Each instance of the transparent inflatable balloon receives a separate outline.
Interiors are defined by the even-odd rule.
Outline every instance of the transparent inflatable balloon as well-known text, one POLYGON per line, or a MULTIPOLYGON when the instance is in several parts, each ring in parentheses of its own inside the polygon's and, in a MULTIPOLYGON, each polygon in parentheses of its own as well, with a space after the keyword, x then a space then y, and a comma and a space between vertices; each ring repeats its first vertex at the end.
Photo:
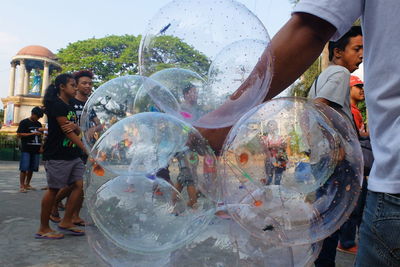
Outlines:
POLYGON ((166 111, 166 112, 176 116, 181 119, 191 124, 195 125, 197 120, 206 113, 211 110, 208 100, 209 97, 204 89, 206 81, 198 74, 189 70, 178 68, 169 68, 157 72, 151 75, 150 78, 165 86, 172 93, 179 103, 179 110, 175 110, 168 107, 168 103, 165 103, 162 96, 160 98, 160 104, 164 110, 170 110, 170 112, 166 111))
POLYGON ((210 223, 204 231, 189 244, 171 254, 171 261, 174 266, 211 266, 215 267, 246 266, 250 267, 265 266, 293 266, 292 253, 290 248, 280 248, 276 247, 272 244, 268 244, 259 239, 253 237, 232 220, 228 219, 223 219, 216 217, 210 223))
POLYGON ((314 261, 317 259, 322 248, 323 241, 319 241, 319 242, 311 244, 308 244, 296 246, 292 246, 290 247, 292 251, 293 255, 293 266, 300 267, 308 266, 309 267, 314 266, 314 261))
POLYGON ((281 245, 297 245, 317 242, 335 231, 349 216, 358 198, 362 177, 361 151, 351 124, 336 111, 325 105, 320 107, 305 99, 295 98, 280 98, 268 102, 253 109, 240 120, 231 131, 224 146, 222 160, 224 161, 223 196, 229 212, 236 221, 255 236, 276 241, 275 231, 279 232, 279 237, 281 245))
MULTIPOLYGON (((267 45, 270 39, 265 28, 256 16, 243 5, 235 1, 227 0, 207 0, 203 1, 185 0, 177 0, 171 2, 162 8, 149 23, 147 30, 142 39, 139 50, 140 74, 149 76, 166 66, 173 68, 179 68, 192 71, 204 78, 209 76, 211 65, 214 79, 213 83, 226 84, 230 91, 224 90, 222 95, 216 87, 208 86, 197 95, 206 97, 198 101, 206 104, 202 106, 201 113, 207 113, 200 119, 193 121, 194 126, 206 128, 218 128, 232 125, 238 118, 255 105, 261 102, 267 93, 272 74, 272 58, 268 50, 264 51, 263 60, 267 71, 253 76, 252 80, 244 87, 234 87, 242 83, 231 80, 220 80, 227 78, 227 75, 217 75, 219 71, 230 66, 222 64, 235 63, 234 70, 239 72, 239 79, 243 79, 247 72, 251 71, 258 62, 258 58, 253 58, 256 53, 259 58, 266 47, 260 52, 260 43, 245 40, 256 40, 267 45), (250 47, 248 51, 232 48, 234 47, 250 47), (225 60, 229 55, 231 59, 237 58, 241 61, 225 60), (229 48, 232 53, 223 52, 229 48), (239 45, 244 42, 248 45, 239 45), (249 51, 256 51, 254 54, 249 51)), ((188 117, 193 116, 189 111, 188 117)))
MULTIPOLYGON (((172 94, 164 87, 158 83, 146 77, 135 75, 126 75, 110 80, 99 87, 90 97, 86 103, 82 112, 80 126, 84 134, 83 141, 89 151, 98 139, 104 133, 114 124, 120 120, 137 113, 148 111, 163 111, 148 93, 156 92, 163 95, 163 103, 168 103, 167 107, 178 109, 178 103, 172 94), (135 105, 135 100, 139 91, 142 91, 141 102, 135 105)), ((156 96, 154 99, 158 99, 156 96)))

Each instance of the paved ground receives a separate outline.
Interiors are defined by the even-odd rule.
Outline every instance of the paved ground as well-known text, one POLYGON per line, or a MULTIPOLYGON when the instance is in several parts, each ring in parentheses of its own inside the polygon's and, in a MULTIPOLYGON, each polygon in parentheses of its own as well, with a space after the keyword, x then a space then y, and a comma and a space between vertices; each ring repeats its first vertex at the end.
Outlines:
MULTIPOLYGON (((98 260, 89 247, 86 237, 79 237, 67 236, 61 240, 38 240, 34 239, 34 234, 37 230, 39 223, 40 202, 44 191, 39 190, 35 191, 30 191, 26 194, 18 192, 19 181, 18 162, 14 162, 0 161, 0 267, 17 266, 52 267, 87 266, 104 266, 98 260)), ((42 165, 39 173, 35 173, 31 185, 39 189, 46 186, 45 176, 42 165)), ((354 257, 347 254, 343 254, 339 252, 337 258, 337 267, 343 267, 352 266, 354 257)))

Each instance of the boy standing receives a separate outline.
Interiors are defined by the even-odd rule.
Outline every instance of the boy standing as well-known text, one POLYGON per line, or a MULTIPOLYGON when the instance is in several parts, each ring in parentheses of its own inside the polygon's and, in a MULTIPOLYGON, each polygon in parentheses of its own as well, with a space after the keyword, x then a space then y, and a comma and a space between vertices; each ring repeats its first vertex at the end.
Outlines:
POLYGON ((20 187, 19 192, 25 193, 29 190, 36 190, 30 184, 33 173, 38 171, 39 166, 40 154, 40 150, 42 142, 41 137, 43 129, 41 124, 38 120, 43 117, 43 110, 39 107, 34 107, 31 112, 31 116, 25 119, 20 122, 17 131, 17 136, 21 138, 21 142, 22 148, 21 152, 20 169, 20 187))

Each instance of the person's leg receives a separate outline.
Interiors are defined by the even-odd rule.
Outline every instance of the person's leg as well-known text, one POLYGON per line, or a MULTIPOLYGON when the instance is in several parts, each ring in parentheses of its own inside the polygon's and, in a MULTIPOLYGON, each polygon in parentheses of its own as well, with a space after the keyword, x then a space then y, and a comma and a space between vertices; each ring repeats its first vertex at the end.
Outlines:
POLYGON ((29 167, 25 181, 25 188, 29 190, 36 190, 30 184, 32 178, 33 172, 37 172, 39 169, 39 167, 40 155, 36 153, 29 153, 29 167))
POLYGON ((28 172, 24 171, 21 171, 20 174, 20 186, 19 188, 20 192, 27 192, 25 186, 26 173, 28 172))
POLYGON ((84 195, 83 188, 82 189, 80 195, 78 199, 78 202, 76 207, 73 213, 72 220, 75 225, 84 226, 85 226, 85 222, 80 216, 80 212, 82 208, 84 199, 84 195))
POLYGON ((65 228, 74 228, 75 226, 73 222, 73 214, 77 208, 78 207, 83 187, 83 180, 79 180, 74 183, 71 193, 68 199, 64 216, 59 224, 60 227, 65 228))
POLYGON ((187 185, 187 190, 189 198, 189 201, 187 202, 187 206, 193 208, 193 207, 197 202, 197 190, 193 184, 189 184, 191 185, 187 185))
POLYGON ((84 220, 79 217, 79 212, 82 205, 83 197, 83 175, 85 170, 85 166, 83 164, 82 160, 79 158, 69 162, 72 166, 69 183, 72 183, 72 190, 69 196, 67 201, 65 213, 63 218, 59 225, 60 227, 65 228, 71 228, 75 227, 74 222, 79 222, 84 224, 84 220))
POLYGON ((339 236, 340 243, 339 248, 339 250, 344 250, 352 248, 356 246, 355 238, 356 238, 357 218, 356 214, 353 212, 348 220, 341 226, 339 236))
MULTIPOLYGON (((42 199, 41 206, 40 221, 40 225, 39 229, 37 233, 41 235, 53 232, 55 231, 50 227, 49 222, 51 210, 57 193, 58 189, 55 189, 49 188, 44 195, 42 199)), ((55 236, 61 237, 64 235, 60 234, 59 234, 55 236)))
POLYGON ((59 190, 56 196, 54 204, 52 208, 51 216, 51 220, 54 222, 60 222, 61 220, 58 210, 58 207, 62 200, 68 196, 69 196, 72 190, 72 187, 70 186, 66 186, 59 190))
POLYGON ((359 233, 360 233, 360 238, 358 251, 355 265, 356 267, 373 266, 400 266, 400 237, 399 233, 400 225, 400 194, 394 195, 369 191, 368 192, 363 217, 359 233))
POLYGON ((335 267, 336 250, 338 242, 338 239, 339 231, 337 231, 323 241, 323 245, 320 254, 319 254, 317 259, 314 263, 316 267, 335 267))
POLYGON ((30 162, 29 159, 30 158, 29 153, 25 152, 22 152, 21 154, 19 170, 20 170, 20 192, 22 192, 26 193, 25 180, 26 180, 27 172, 29 169, 30 162))
POLYGON ((32 180, 33 172, 34 171, 27 171, 26 173, 25 184, 25 188, 31 190, 29 189, 33 189, 30 184, 31 178, 32 180))
POLYGON ((285 169, 285 168, 276 167, 275 170, 275 179, 274 184, 276 185, 280 185, 282 176, 285 169))

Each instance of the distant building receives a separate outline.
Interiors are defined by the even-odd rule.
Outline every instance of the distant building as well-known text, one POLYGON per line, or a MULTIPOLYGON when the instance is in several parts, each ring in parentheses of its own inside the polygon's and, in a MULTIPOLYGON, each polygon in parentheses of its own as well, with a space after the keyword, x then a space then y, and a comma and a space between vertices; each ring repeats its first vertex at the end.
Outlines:
POLYGON ((15 133, 18 127, 19 121, 30 116, 31 109, 35 106, 42 106, 42 101, 45 90, 50 83, 50 76, 53 71, 60 71, 61 67, 55 55, 48 49, 42 46, 32 45, 23 48, 12 58, 11 63, 8 96, 1 99, 4 107, 4 122, 3 126, 0 130, 1 133, 15 133), (16 75, 18 71, 18 76, 16 79, 16 75))

